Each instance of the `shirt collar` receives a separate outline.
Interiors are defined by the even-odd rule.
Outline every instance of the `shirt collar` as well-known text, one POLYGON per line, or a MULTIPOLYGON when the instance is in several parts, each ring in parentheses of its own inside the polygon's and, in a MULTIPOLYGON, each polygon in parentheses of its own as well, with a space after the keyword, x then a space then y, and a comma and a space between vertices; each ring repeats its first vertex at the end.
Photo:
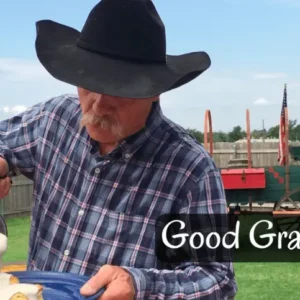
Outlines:
POLYGON ((153 102, 152 107, 143 129, 133 135, 128 137, 120 144, 123 149, 125 158, 129 158, 133 156, 136 151, 151 137, 160 138, 156 136, 159 131, 157 130, 162 123, 164 118, 159 101, 153 102))

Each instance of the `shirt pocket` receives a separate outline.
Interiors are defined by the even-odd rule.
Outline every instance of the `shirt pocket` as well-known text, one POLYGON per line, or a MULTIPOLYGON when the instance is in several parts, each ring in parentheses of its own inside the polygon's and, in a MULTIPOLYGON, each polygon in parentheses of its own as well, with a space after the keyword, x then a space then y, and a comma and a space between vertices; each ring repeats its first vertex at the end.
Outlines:
POLYGON ((102 265, 107 264, 128 266, 142 268, 156 266, 155 245, 155 222, 138 215, 127 214, 106 209, 99 209, 98 215, 91 211, 88 219, 82 225, 81 230, 83 233, 76 247, 78 251, 82 251, 86 254, 82 258, 89 268, 98 268, 102 265))

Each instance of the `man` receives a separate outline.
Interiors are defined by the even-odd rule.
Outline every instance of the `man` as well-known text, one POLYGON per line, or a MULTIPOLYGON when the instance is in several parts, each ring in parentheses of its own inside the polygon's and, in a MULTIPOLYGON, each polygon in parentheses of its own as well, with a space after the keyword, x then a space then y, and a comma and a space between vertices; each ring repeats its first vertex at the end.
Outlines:
POLYGON ((213 262, 203 265, 191 262, 174 265, 158 260, 155 250, 155 224, 160 215, 173 213, 180 214, 196 213, 213 215, 226 212, 226 201, 219 172, 207 152, 179 126, 166 118, 160 109, 160 94, 188 83, 210 67, 210 58, 205 52, 198 52, 177 56, 166 55, 165 34, 164 26, 151 0, 102 0, 90 13, 81 32, 55 22, 44 20, 37 23, 36 49, 39 60, 50 74, 60 80, 78 87, 78 96, 62 95, 35 106, 23 113, 0 123, 0 175, 4 178, 0 182, 0 197, 6 196, 10 188, 10 179, 7 174, 15 175, 23 174, 34 181, 34 194, 28 270, 68 272, 92 276, 81 290, 82 295, 92 295, 104 286, 106 290, 100 299, 227 299, 236 293, 232 263, 213 262))

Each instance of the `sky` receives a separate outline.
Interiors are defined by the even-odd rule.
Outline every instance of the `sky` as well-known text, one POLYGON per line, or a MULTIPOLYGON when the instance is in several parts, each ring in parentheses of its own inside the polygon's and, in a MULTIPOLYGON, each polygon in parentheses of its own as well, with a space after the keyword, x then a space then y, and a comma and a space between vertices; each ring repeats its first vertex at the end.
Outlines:
MULTIPOLYGON (((152 0, 165 25, 167 44, 167 54, 177 55, 197 51, 204 51, 208 53, 212 62, 211 67, 196 79, 184 86, 163 94, 161 98, 162 110, 167 117, 186 128, 194 128, 202 131, 204 127, 204 116, 207 109, 211 111, 214 131, 230 131, 235 125, 246 126, 246 109, 250 110, 251 129, 262 129, 263 120, 266 129, 279 124, 284 85, 287 84, 288 106, 290 119, 300 119, 300 43, 299 39, 300 17, 300 0, 152 0)), ((53 78, 42 66, 37 58, 34 45, 36 36, 35 22, 44 19, 50 19, 81 30, 90 11, 98 2, 94 0, 60 0, 42 1, 33 0, 27 1, 12 0, 2 2, 0 13, 0 34, 1 38, 0 55, 0 120, 6 119, 23 111, 34 104, 45 101, 54 96, 66 93, 76 93, 76 88, 53 78)))

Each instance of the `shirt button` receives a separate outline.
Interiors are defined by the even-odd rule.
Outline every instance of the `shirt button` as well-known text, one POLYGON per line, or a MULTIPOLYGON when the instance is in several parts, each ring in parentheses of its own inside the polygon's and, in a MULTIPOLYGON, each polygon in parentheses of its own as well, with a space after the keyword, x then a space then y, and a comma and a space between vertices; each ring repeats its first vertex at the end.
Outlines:
POLYGON ((98 168, 96 168, 95 171, 96 174, 99 174, 100 173, 100 169, 98 168))
POLYGON ((65 250, 64 253, 65 256, 68 256, 70 252, 68 251, 70 250, 65 250))
POLYGON ((84 214, 84 210, 80 210, 78 213, 78 215, 82 216, 84 214))

